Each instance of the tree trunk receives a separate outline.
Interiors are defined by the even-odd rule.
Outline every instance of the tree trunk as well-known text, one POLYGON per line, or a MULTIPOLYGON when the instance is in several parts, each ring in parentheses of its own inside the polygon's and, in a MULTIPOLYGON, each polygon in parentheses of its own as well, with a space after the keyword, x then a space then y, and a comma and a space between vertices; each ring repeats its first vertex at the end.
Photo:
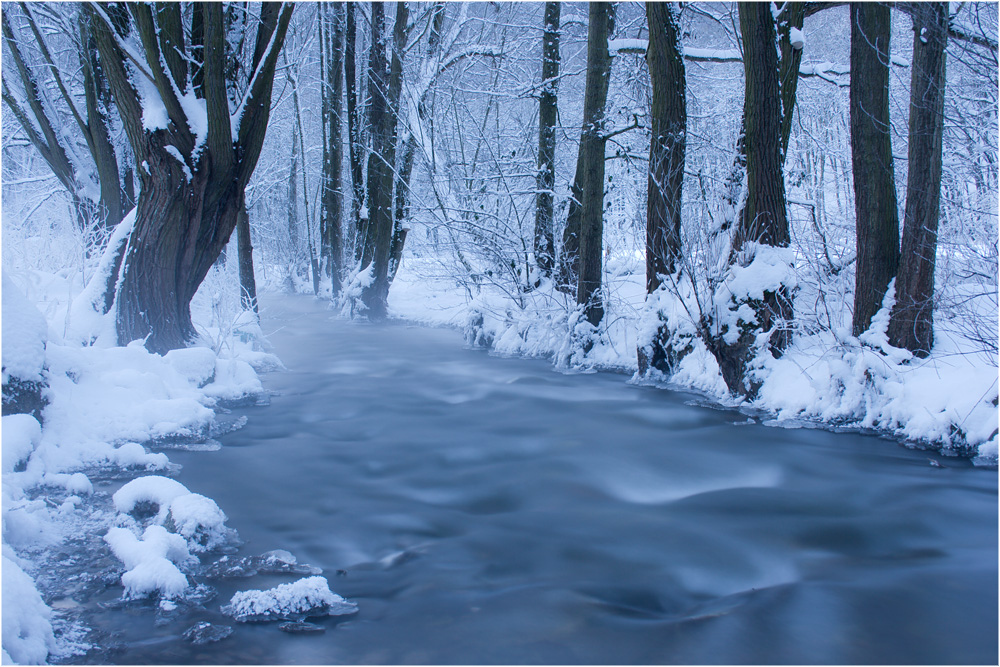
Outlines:
POLYGON ((372 47, 369 67, 371 108, 372 155, 369 160, 369 184, 370 220, 362 262, 363 270, 371 267, 372 277, 362 291, 362 298, 368 317, 376 320, 386 318, 389 283, 389 269, 393 231, 393 187, 395 179, 396 130, 402 83, 402 57, 405 47, 409 5, 405 2, 398 2, 393 38, 391 66, 386 72, 383 38, 381 3, 372 3, 372 47))
POLYGON ((914 31, 913 61, 911 67, 911 85, 907 191, 904 217, 900 266, 896 281, 896 303, 891 313, 888 334, 891 345, 907 349, 919 357, 927 357, 933 345, 933 298, 942 169, 942 146, 944 115, 945 75, 945 55, 948 25, 948 5, 944 3, 913 3, 911 7, 914 31))
POLYGON ((160 353, 185 346, 196 335, 190 317, 190 300, 234 231, 243 202, 243 193, 259 158, 270 112, 274 70, 292 12, 291 4, 263 3, 250 70, 255 76, 246 82, 246 105, 235 121, 228 104, 225 54, 226 34, 221 5, 207 2, 201 12, 205 41, 203 70, 207 133, 197 152, 191 123, 176 93, 192 85, 187 64, 192 58, 178 12, 162 7, 156 11, 148 5, 132 4, 125 6, 142 49, 131 56, 156 88, 170 122, 151 130, 144 121, 144 108, 130 73, 125 69, 126 55, 107 18, 104 5, 86 5, 104 69, 139 168, 140 190, 135 226, 129 240, 118 303, 117 332, 120 344, 143 338, 148 349, 160 353))
POLYGON ((896 274, 899 263, 899 227, 890 131, 889 82, 890 6, 879 3, 852 3, 850 7, 851 26, 850 83, 850 121, 857 243, 856 277, 852 333, 857 337, 869 328, 872 318, 880 308, 889 283, 896 274))
POLYGON ((241 290, 241 307, 245 310, 258 314, 257 295, 252 254, 252 248, 249 218, 244 199, 240 206, 237 221, 238 252, 239 258, 239 274, 241 290))
POLYGON ((368 224, 362 222, 361 210, 365 208, 364 164, 363 160, 360 110, 357 103, 358 78, 356 72, 356 49, 357 39, 355 13, 357 5, 353 2, 347 2, 344 56, 344 67, 347 107, 349 156, 352 191, 352 233, 354 241, 354 258, 356 262, 361 260, 364 241, 364 230, 368 224))
POLYGON ((299 235, 297 190, 298 174, 298 163, 297 118, 293 130, 291 144, 291 151, 287 192, 287 204, 286 213, 292 260, 294 271, 298 270, 300 240, 299 235))
MULTIPOLYGON (((650 117, 651 131, 647 193, 646 266, 646 290, 650 295, 660 287, 663 277, 674 273, 681 258, 681 211, 686 141, 686 79, 677 21, 672 5, 659 2, 646 2, 646 9, 650 38, 646 55, 652 87, 652 95, 650 117)), ((665 373, 670 373, 680 354, 670 343, 670 333, 662 322, 653 340, 638 348, 639 373, 644 374, 653 368, 665 373)))
POLYGON ((586 319, 596 327, 604 317, 604 308, 601 294, 603 247, 603 222, 606 137, 604 133, 604 115, 608 89, 611 59, 607 45, 615 10, 613 3, 591 2, 589 14, 587 73, 584 106, 583 126, 578 160, 582 163, 580 242, 580 258, 577 291, 577 304, 583 306, 586 319))
POLYGON ((781 129, 781 158, 783 166, 789 144, 802 56, 802 44, 797 45, 791 38, 793 28, 799 31, 803 28, 806 6, 806 2, 784 2, 779 16, 778 33, 780 54, 779 59, 779 83, 781 91, 782 116, 781 129))
POLYGON ((662 277, 674 273, 681 254, 681 210, 686 138, 685 70, 680 46, 677 20, 671 4, 647 1, 646 6, 650 37, 647 58, 652 87, 651 132, 647 206, 646 266, 646 293, 652 293, 660 286, 662 277))
POLYGON ((557 93, 560 58, 559 47, 560 15, 561 2, 545 2, 542 67, 542 86, 539 102, 539 132, 536 192, 536 209, 534 233, 534 246, 535 262, 540 276, 551 277, 554 264, 554 204, 556 129, 557 117, 557 93))
MULTIPOLYGON (((770 7, 767 3, 742 2, 737 4, 744 52, 745 94, 743 117, 747 172, 747 194, 734 235, 729 264, 748 264, 761 246, 787 247, 790 242, 782 169, 782 110, 777 35, 770 7)), ((753 310, 756 322, 752 326, 744 321, 735 343, 727 343, 721 335, 709 339, 708 344, 716 359, 728 388, 735 393, 752 397, 759 387, 747 378, 747 369, 754 356, 759 333, 769 332, 769 350, 778 357, 790 341, 790 323, 793 317, 791 292, 784 284, 777 289, 764 292, 762 299, 730 304, 735 311, 745 304, 753 310)))
POLYGON ((574 177, 570 189, 570 195, 567 208, 567 217, 562 236, 561 251, 559 255, 557 283, 557 289, 575 297, 576 293, 579 270, 580 236, 580 229, 582 210, 582 184, 584 176, 584 164, 578 157, 574 177))
POLYGON ((332 294, 334 298, 340 293, 343 256, 343 196, 341 175, 343 154, 342 112, 343 82, 343 44, 344 40, 343 19, 343 2, 332 3, 333 11, 332 33, 328 43, 324 43, 328 67, 324 89, 324 132, 325 138, 323 172, 323 191, 321 213, 321 223, 323 250, 331 280, 332 294))

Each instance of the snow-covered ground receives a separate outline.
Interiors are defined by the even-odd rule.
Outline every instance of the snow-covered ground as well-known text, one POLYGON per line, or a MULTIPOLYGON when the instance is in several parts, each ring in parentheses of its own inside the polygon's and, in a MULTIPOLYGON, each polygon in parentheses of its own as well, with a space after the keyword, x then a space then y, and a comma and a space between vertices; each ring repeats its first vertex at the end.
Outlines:
MULTIPOLYGON (((977 465, 997 465, 998 377, 996 362, 968 348, 968 344, 946 330, 936 329, 934 352, 927 359, 915 359, 905 351, 889 347, 885 336, 888 308, 882 308, 871 329, 858 340, 846 330, 798 334, 781 359, 769 359, 756 372, 762 385, 756 400, 742 406, 729 395, 714 358, 699 340, 671 379, 656 383, 696 390, 718 402, 770 413, 772 425, 788 427, 823 424, 830 426, 878 430, 922 446, 930 446, 948 452, 972 454, 977 465)), ((389 295, 390 313, 400 318, 464 329, 470 343, 486 346, 499 355, 547 357, 565 369, 602 368, 638 373, 636 345, 644 329, 656 324, 656 312, 678 307, 666 297, 650 309, 645 305, 644 268, 640 260, 611 261, 606 269, 606 330, 591 338, 595 346, 583 357, 579 343, 585 327, 569 325, 576 313, 574 300, 546 285, 517 299, 504 290, 486 283, 473 297, 436 258, 405 257, 389 295)), ((634 376, 633 381, 650 382, 634 376)))

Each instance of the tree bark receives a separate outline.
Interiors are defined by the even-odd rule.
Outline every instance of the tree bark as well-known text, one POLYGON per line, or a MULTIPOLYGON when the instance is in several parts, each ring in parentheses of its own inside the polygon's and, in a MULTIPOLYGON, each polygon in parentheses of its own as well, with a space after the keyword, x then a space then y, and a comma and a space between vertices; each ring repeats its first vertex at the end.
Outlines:
POLYGON ((364 227, 361 213, 365 206, 364 159, 362 153, 363 141, 361 133, 361 120, 357 100, 358 78, 356 72, 356 50, 357 38, 355 12, 357 5, 353 2, 346 2, 345 46, 344 51, 344 67, 348 124, 349 157, 352 189, 352 233, 354 244, 354 258, 356 262, 361 260, 364 241, 364 227))
POLYGON ((933 345, 933 297, 942 168, 942 147, 944 116, 945 66, 948 29, 948 5, 944 3, 911 3, 910 8, 913 18, 914 40, 911 79, 907 194, 904 215, 900 266, 896 281, 896 303, 889 318, 888 337, 892 345, 907 349, 919 357, 927 357, 933 345))
POLYGON ((663 276, 674 273, 681 254, 681 210, 686 138, 686 123, 685 70, 680 46, 677 19, 670 3, 646 2, 646 8, 650 37, 647 58, 652 88, 651 113, 651 138, 648 181, 646 255, 646 293, 652 293, 659 287, 663 276))
POLYGON ((255 315, 259 313, 257 301, 257 295, 252 254, 252 247, 249 216, 244 199, 241 203, 238 214, 236 231, 237 235, 239 260, 238 265, 241 290, 241 307, 246 311, 252 311, 255 315))
POLYGON ((369 318, 377 320, 386 318, 389 283, 389 269, 393 231, 393 187, 395 180, 396 131, 402 83, 402 58, 405 47, 408 16, 408 2, 398 2, 393 36, 391 66, 386 71, 380 3, 372 3, 372 48, 369 67, 371 107, 372 154, 369 160, 369 184, 370 220, 362 262, 362 270, 371 267, 372 277, 362 291, 362 300, 369 318))
POLYGON ((608 90, 611 59, 608 47, 608 40, 615 12, 614 3, 590 2, 588 41, 588 66, 585 92, 583 125, 578 159, 582 165, 580 241, 580 261, 577 288, 577 304, 583 306, 586 319, 596 328, 605 315, 601 291, 602 275, 605 156, 606 137, 604 133, 604 116, 608 90))
POLYGON ((343 16, 344 11, 343 2, 332 3, 333 13, 332 31, 328 41, 324 45, 328 67, 324 89, 324 136, 323 191, 321 213, 321 228, 323 235, 323 255, 326 259, 334 299, 341 290, 341 277, 343 258, 343 194, 341 178, 343 155, 342 108, 343 86, 343 51, 344 39, 343 16))
MULTIPOLYGON (((660 2, 646 2, 646 10, 650 39, 646 55, 652 87, 652 96, 650 113, 651 137, 647 191, 646 263, 646 294, 651 294, 659 288, 664 277, 676 273, 681 256, 681 212, 686 140, 686 79, 676 15, 672 5, 660 2)), ((680 354, 670 343, 670 332, 662 322, 653 340, 638 348, 639 373, 644 374, 653 368, 665 373, 670 373, 680 354)))
POLYGON ((536 208, 534 234, 534 246, 535 262, 540 276, 551 277, 554 264, 554 203, 557 106, 557 95, 560 58, 559 48, 560 20, 560 2, 545 2, 542 67, 542 87, 539 99, 539 133, 536 190, 536 208))
POLYGON ((243 192, 257 163, 267 126, 275 66, 292 12, 291 4, 263 3, 250 72, 255 74, 246 83, 246 101, 239 115, 232 117, 227 96, 225 50, 226 37, 221 5, 207 2, 200 12, 204 30, 204 86, 207 115, 207 133, 202 150, 195 152, 195 137, 175 91, 187 89, 188 80, 177 86, 177 77, 190 78, 190 72, 162 53, 163 49, 177 49, 190 58, 170 12, 161 17, 148 5, 131 4, 127 6, 143 52, 132 62, 155 84, 170 122, 164 127, 149 130, 143 122, 143 106, 124 63, 129 59, 108 21, 105 5, 88 5, 102 63, 139 167, 140 190, 135 227, 130 237, 119 295, 116 325, 120 344, 143 338, 148 349, 160 353, 185 346, 195 335, 188 304, 235 229, 243 202, 243 192))
MULTIPOLYGON (((782 168, 782 101, 779 74, 779 49, 774 19, 767 3, 742 2, 737 4, 744 52, 745 94, 743 115, 747 181, 747 196, 734 234, 730 265, 751 260, 758 246, 788 247, 790 240, 782 168)), ((789 324, 793 316, 791 292, 783 285, 776 290, 764 292, 762 299, 747 302, 757 318, 755 325, 744 324, 735 343, 729 345, 720 334, 706 342, 716 358, 727 387, 734 393, 752 397, 759 387, 747 378, 747 369, 754 356, 758 334, 769 331, 769 348, 772 355, 779 356, 791 340, 789 324)), ((743 304, 732 303, 731 307, 736 308, 743 304)))
POLYGON ((889 97, 889 82, 890 6, 879 3, 852 3, 850 7, 851 27, 851 44, 850 125, 856 220, 857 252, 854 309, 852 327, 854 336, 858 336, 869 328, 873 316, 878 312, 889 284, 896 274, 899 264, 899 226, 890 130, 889 97))

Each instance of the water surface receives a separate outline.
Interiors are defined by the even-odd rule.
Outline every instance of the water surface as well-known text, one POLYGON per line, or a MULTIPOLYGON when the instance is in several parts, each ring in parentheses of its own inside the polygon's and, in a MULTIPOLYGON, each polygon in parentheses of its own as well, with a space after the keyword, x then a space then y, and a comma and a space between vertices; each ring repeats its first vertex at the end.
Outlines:
POLYGON ((230 639, 195 647, 180 637, 196 621, 233 624, 217 610, 237 590, 270 587, 293 579, 276 575, 214 583, 220 595, 208 608, 163 620, 147 608, 99 613, 93 623, 115 633, 121 648, 103 659, 123 663, 424 663, 985 663, 997 663, 997 474, 870 436, 747 424, 745 414, 691 404, 695 396, 628 385, 620 374, 560 374, 545 360, 500 359, 465 347, 459 332, 398 324, 378 325, 341 321, 309 296, 265 299, 262 323, 289 371, 267 375, 263 383, 275 393, 270 406, 245 408, 246 428, 220 438, 224 448, 214 452, 171 452, 171 460, 184 465, 178 481, 216 500, 245 541, 240 556, 287 548, 301 561, 322 568, 333 590, 359 604, 358 615, 317 621, 327 627, 324 635, 288 636, 272 624, 238 624, 230 639))

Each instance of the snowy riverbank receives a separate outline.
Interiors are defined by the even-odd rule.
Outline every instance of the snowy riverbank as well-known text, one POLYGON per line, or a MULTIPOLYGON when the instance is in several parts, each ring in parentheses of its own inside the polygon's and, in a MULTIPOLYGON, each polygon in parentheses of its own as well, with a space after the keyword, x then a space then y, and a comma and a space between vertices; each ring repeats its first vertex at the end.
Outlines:
POLYGON ((7 415, 2 420, 3 474, 3 663, 33 664, 63 659, 87 650, 86 629, 77 625, 72 610, 79 605, 71 593, 97 585, 123 586, 123 596, 160 593, 162 606, 188 586, 181 568, 196 554, 215 547, 233 535, 225 526, 225 515, 214 502, 162 476, 175 468, 161 448, 211 449, 219 446, 211 437, 240 424, 224 424, 215 411, 226 404, 267 400, 256 371, 281 366, 280 361, 260 346, 263 338, 257 325, 238 316, 224 318, 222 300, 207 290, 195 307, 202 338, 198 346, 160 356, 147 352, 138 341, 124 348, 113 345, 113 320, 82 307, 86 292, 76 276, 25 271, 3 276, 3 358, 5 391, 11 378, 42 386, 41 422, 30 414, 7 415), (101 582, 96 553, 109 547, 121 563, 110 561, 110 580, 101 582), (113 497, 95 488, 97 481, 134 479, 113 497), (77 560, 90 566, 87 576, 63 576, 77 560), (157 505, 154 516, 135 518, 133 510, 142 503, 157 505))
MULTIPOLYGON (((747 405, 734 400, 728 393, 714 358, 698 340, 673 379, 656 383, 700 392, 723 405, 744 407, 770 415, 770 424, 785 427, 821 426, 875 430, 914 444, 972 457, 978 465, 997 466, 998 390, 997 360, 977 352, 947 328, 938 327, 934 352, 928 359, 913 359, 907 352, 889 347, 884 336, 885 321, 879 321, 860 340, 849 335, 849 313, 844 327, 798 335, 781 359, 772 359, 756 372, 763 385, 757 398, 747 405)), ((637 373, 636 344, 650 316, 645 304, 643 267, 639 261, 611 261, 606 271, 608 323, 584 359, 567 325, 576 306, 568 296, 547 286, 513 299, 510 293, 486 282, 474 296, 434 259, 405 257, 388 300, 393 316, 439 326, 452 326, 464 330, 469 343, 485 346, 500 355, 552 358, 556 364, 571 370, 595 368, 637 373)))

